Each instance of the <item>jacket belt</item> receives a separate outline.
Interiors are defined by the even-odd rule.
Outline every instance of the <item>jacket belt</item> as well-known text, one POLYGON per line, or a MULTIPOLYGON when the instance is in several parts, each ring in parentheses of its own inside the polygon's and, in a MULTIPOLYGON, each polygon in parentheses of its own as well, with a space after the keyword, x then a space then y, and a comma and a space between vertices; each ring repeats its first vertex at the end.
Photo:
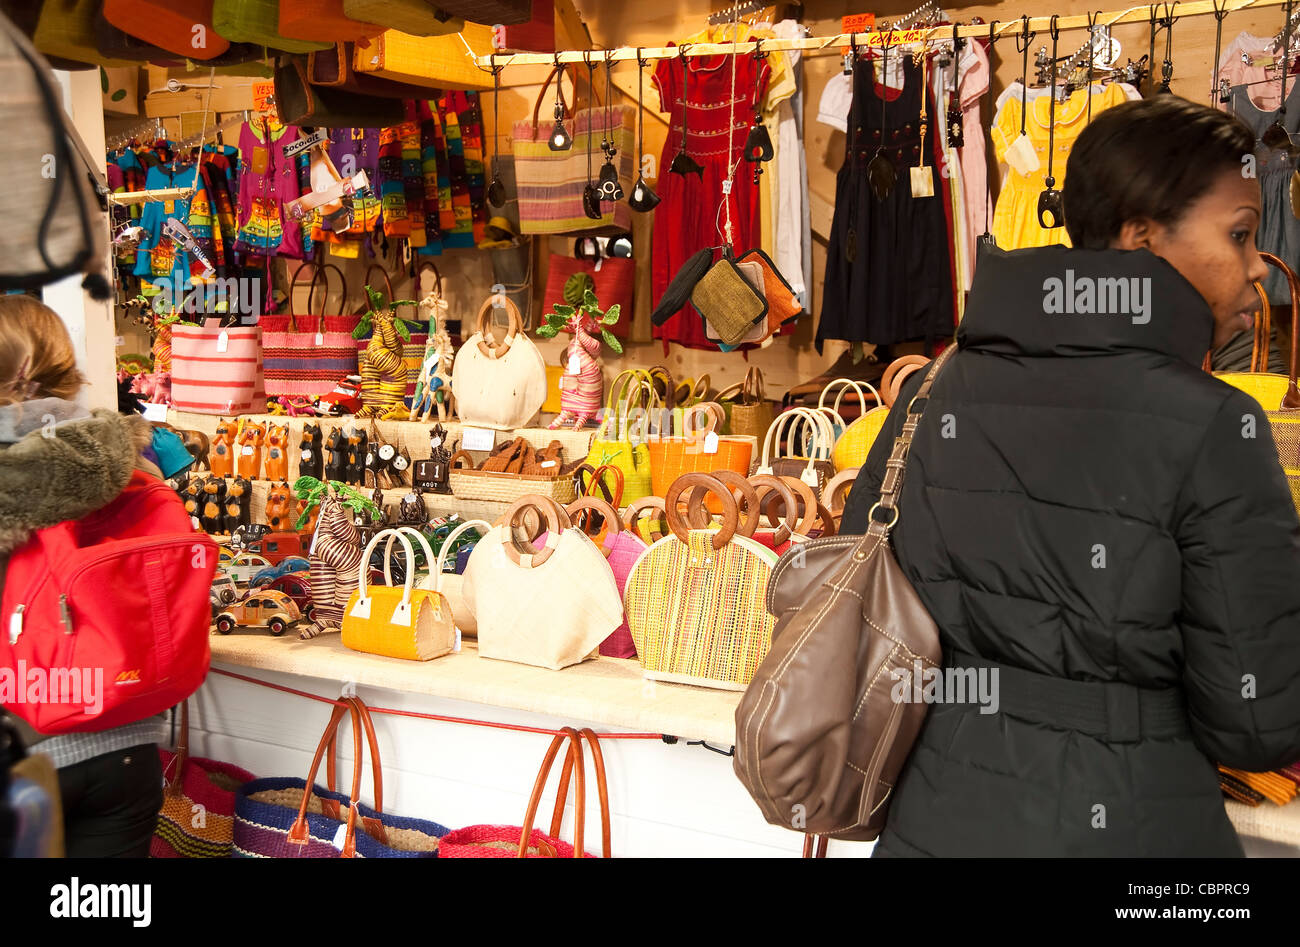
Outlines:
POLYGON ((1149 738, 1189 737, 1190 733, 1182 688, 1150 689, 1120 682, 1090 682, 1069 680, 1000 664, 967 652, 949 650, 945 655, 945 667, 996 669, 999 711, 1046 725, 1078 731, 1115 743, 1127 743, 1149 738))

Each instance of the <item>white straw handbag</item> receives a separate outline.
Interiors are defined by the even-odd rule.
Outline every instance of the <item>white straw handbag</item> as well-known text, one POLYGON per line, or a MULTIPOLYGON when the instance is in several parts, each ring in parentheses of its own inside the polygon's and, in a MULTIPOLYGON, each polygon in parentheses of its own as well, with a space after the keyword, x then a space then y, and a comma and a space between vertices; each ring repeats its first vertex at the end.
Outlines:
POLYGON ((546 368, 542 355, 524 330, 518 308, 507 297, 503 300, 511 323, 504 339, 497 343, 495 336, 489 342, 489 317, 495 297, 486 301, 478 313, 475 331, 456 354, 453 370, 452 388, 456 395, 459 418, 463 424, 505 430, 526 427, 535 417, 546 400, 547 390, 546 368))

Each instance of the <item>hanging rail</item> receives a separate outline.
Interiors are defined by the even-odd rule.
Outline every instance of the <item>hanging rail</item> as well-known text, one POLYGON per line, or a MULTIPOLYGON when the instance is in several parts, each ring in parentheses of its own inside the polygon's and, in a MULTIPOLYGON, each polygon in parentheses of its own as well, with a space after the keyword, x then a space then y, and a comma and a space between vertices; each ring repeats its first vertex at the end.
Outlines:
MULTIPOLYGON (((951 24, 913 29, 884 29, 854 34, 842 33, 830 36, 789 39, 762 39, 762 50, 802 50, 807 55, 836 53, 853 42, 863 49, 886 44, 894 45, 952 39, 954 28, 951 24)), ((758 46, 754 41, 724 42, 691 44, 684 49, 677 47, 619 47, 608 50, 586 51, 585 56, 599 55, 599 60, 626 61, 674 59, 680 56, 708 56, 731 55, 738 47, 758 46)), ((1046 32, 1053 24, 1061 31, 1087 29, 1091 26, 1110 27, 1122 23, 1150 24, 1152 4, 1141 5, 1094 16, 1089 14, 1029 17, 1027 29, 1036 33, 1046 32)), ((548 65, 584 62, 584 51, 567 51, 556 53, 487 54, 477 57, 476 64, 484 70, 513 65, 548 65)), ((1216 0, 1185 0, 1177 5, 1177 18, 1215 14, 1216 0)), ((1226 5, 1227 13, 1283 6, 1288 0, 1243 0, 1226 5)), ((956 36, 987 38, 991 32, 988 23, 956 26, 956 36)), ((1024 20, 1014 19, 999 24, 993 32, 995 36, 1018 35, 1026 28, 1024 20)))

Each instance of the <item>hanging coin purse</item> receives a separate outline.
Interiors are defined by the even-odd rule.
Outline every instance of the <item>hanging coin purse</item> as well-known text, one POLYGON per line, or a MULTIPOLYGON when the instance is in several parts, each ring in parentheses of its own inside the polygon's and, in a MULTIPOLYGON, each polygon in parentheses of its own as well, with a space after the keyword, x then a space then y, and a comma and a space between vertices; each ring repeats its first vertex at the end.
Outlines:
POLYGON ((722 342, 731 345, 740 343, 756 322, 767 317, 768 302, 743 274, 728 253, 707 271, 691 291, 691 301, 699 313, 716 332, 722 342))

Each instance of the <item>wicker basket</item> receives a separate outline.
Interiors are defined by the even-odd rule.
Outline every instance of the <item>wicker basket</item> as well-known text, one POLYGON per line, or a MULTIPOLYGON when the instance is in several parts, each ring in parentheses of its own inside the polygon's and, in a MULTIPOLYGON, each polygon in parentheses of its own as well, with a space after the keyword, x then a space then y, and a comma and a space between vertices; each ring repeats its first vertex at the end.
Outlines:
POLYGON ((572 477, 564 474, 551 477, 543 476, 499 473, 465 469, 450 470, 450 486, 456 498, 512 502, 525 495, 535 494, 550 497, 563 505, 577 498, 572 477))

